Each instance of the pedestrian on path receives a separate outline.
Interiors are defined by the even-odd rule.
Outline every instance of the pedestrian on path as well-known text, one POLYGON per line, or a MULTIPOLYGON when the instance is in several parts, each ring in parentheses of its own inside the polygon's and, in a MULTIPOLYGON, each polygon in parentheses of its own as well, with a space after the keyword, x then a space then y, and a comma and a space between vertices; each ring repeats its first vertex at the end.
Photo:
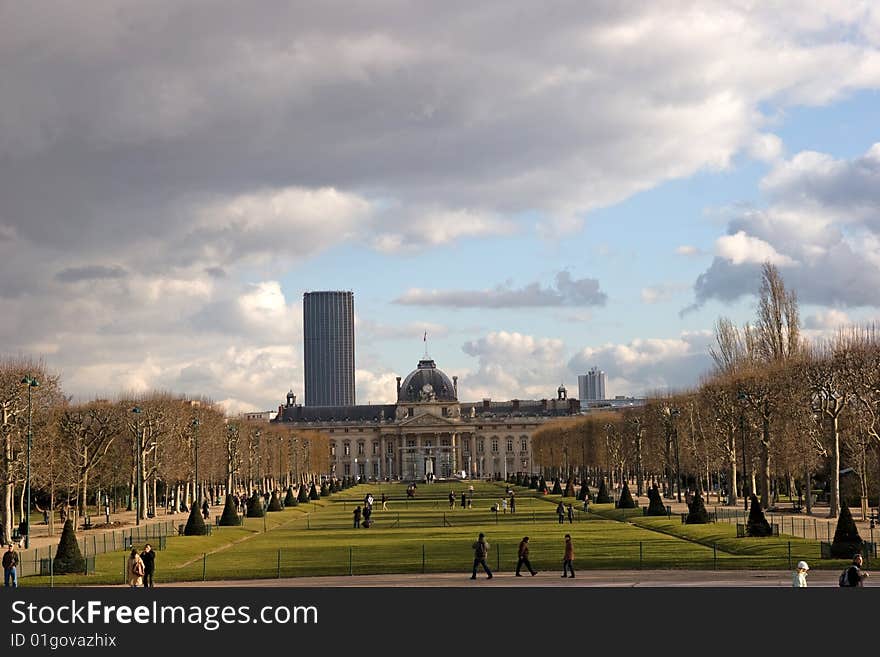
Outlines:
POLYGON ((511 490, 510 497, 510 514, 514 514, 516 510, 516 505, 514 492, 512 491, 511 490))
POLYGON ((564 524, 565 510, 562 502, 560 501, 557 506, 556 511, 558 518, 558 524, 564 524))
POLYGON ((381 499, 382 507, 383 510, 387 510, 387 497, 385 493, 382 493, 381 499))
POLYGON ((529 553, 529 537, 525 535, 519 545, 518 552, 518 561, 515 573, 516 576, 522 576, 520 572, 522 566, 525 565, 533 577, 538 572, 533 569, 528 557, 529 553))
POLYGON ((573 518, 574 516, 573 511, 573 507, 571 503, 570 502, 567 506, 567 514, 568 520, 570 524, 573 523, 573 518))
POLYGON ((353 512, 354 525, 353 528, 360 528, 361 514, 361 507, 357 505, 353 512))
POLYGON ((478 565, 481 565, 487 574, 487 578, 489 579, 493 578, 493 574, 488 566, 486 561, 488 554, 489 545, 485 538, 485 534, 479 533, 478 540, 473 543, 472 547, 474 551, 474 555, 473 570, 471 579, 474 580, 477 578, 477 569, 478 565))
POLYGON ((129 584, 131 588, 136 588, 143 585, 143 578, 145 570, 143 561, 136 548, 132 547, 129 559, 127 564, 128 578, 129 584))
POLYGON ((455 503, 455 497, 454 493, 451 489, 448 495, 449 505, 450 509, 454 509, 455 503))
POLYGON ((807 562, 803 561, 799 561, 795 572, 793 575, 793 588, 807 588, 807 582, 806 578, 809 568, 807 562))
POLYGON ((144 588, 153 588, 153 577, 155 569, 155 559, 156 553, 152 550, 151 544, 147 543, 144 548, 141 554, 141 558, 144 564, 144 588))
POLYGON ((573 560, 574 556, 573 547, 570 534, 565 534, 565 544, 563 564, 563 573, 562 578, 567 578, 569 570, 571 573, 571 578, 575 577, 573 566, 573 560))
POLYGON ((11 542, 8 546, 7 552, 3 555, 2 563, 4 570, 4 587, 17 587, 17 566, 19 562, 18 554, 15 550, 11 542))
POLYGON ((864 580, 869 577, 869 573, 862 570, 863 558, 861 553, 856 553, 853 558, 852 563, 845 572, 845 584, 841 584, 844 586, 853 587, 864 587, 864 580))

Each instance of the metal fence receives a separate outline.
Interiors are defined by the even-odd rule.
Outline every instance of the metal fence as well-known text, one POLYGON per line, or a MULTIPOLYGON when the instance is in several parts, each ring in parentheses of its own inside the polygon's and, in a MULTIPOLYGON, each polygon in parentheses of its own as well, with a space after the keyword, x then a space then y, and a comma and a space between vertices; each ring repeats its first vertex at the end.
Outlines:
MULTIPOLYGON (((123 529, 90 534, 77 539, 83 557, 94 567, 94 559, 88 560, 96 555, 121 550, 128 550, 133 545, 141 547, 144 543, 153 541, 153 548, 160 549, 160 539, 172 535, 177 535, 179 522, 163 521, 123 529)), ((18 577, 24 577, 34 575, 47 574, 47 563, 54 559, 58 544, 19 551, 18 577)))

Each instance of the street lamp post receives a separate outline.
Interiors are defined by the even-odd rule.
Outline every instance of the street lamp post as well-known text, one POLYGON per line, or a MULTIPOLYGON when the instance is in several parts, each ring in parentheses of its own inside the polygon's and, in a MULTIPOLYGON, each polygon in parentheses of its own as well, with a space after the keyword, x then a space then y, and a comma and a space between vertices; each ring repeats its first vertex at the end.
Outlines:
POLYGON ((27 374, 20 383, 27 386, 28 392, 28 425, 26 451, 26 506, 25 527, 27 531, 24 533, 25 549, 29 549, 29 545, 30 529, 29 525, 31 506, 31 471, 30 458, 32 443, 32 389, 39 386, 37 379, 27 374))
POLYGON ((135 414, 136 453, 135 494, 135 498, 136 525, 140 525, 141 505, 141 478, 142 470, 141 466, 142 450, 142 441, 140 429, 139 416, 143 410, 139 407, 135 406, 130 411, 135 414))

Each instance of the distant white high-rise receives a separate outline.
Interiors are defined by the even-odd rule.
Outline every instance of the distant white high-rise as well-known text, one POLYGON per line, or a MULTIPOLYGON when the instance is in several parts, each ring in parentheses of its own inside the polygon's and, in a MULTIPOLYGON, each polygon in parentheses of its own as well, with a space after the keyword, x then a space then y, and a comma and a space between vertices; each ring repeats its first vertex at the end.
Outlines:
POLYGON ((606 399, 605 381, 606 377, 605 372, 593 366, 586 375, 578 375, 579 400, 583 401, 593 401, 606 399))

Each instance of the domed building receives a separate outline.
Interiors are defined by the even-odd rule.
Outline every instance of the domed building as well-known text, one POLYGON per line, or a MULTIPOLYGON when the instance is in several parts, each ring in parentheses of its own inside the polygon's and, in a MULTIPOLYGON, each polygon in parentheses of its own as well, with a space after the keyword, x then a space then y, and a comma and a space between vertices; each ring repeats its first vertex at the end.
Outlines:
POLYGON ((532 473, 531 436, 540 425, 553 417, 578 414, 581 408, 577 399, 566 399, 564 387, 560 386, 556 399, 464 402, 459 401, 457 376, 449 377, 426 355, 405 378, 397 377, 396 404, 340 406, 305 406, 296 403, 296 396, 291 390, 273 422, 294 423, 299 428, 319 431, 330 435, 331 475, 378 479, 399 479, 417 481, 452 477, 503 478, 514 472, 532 473))

